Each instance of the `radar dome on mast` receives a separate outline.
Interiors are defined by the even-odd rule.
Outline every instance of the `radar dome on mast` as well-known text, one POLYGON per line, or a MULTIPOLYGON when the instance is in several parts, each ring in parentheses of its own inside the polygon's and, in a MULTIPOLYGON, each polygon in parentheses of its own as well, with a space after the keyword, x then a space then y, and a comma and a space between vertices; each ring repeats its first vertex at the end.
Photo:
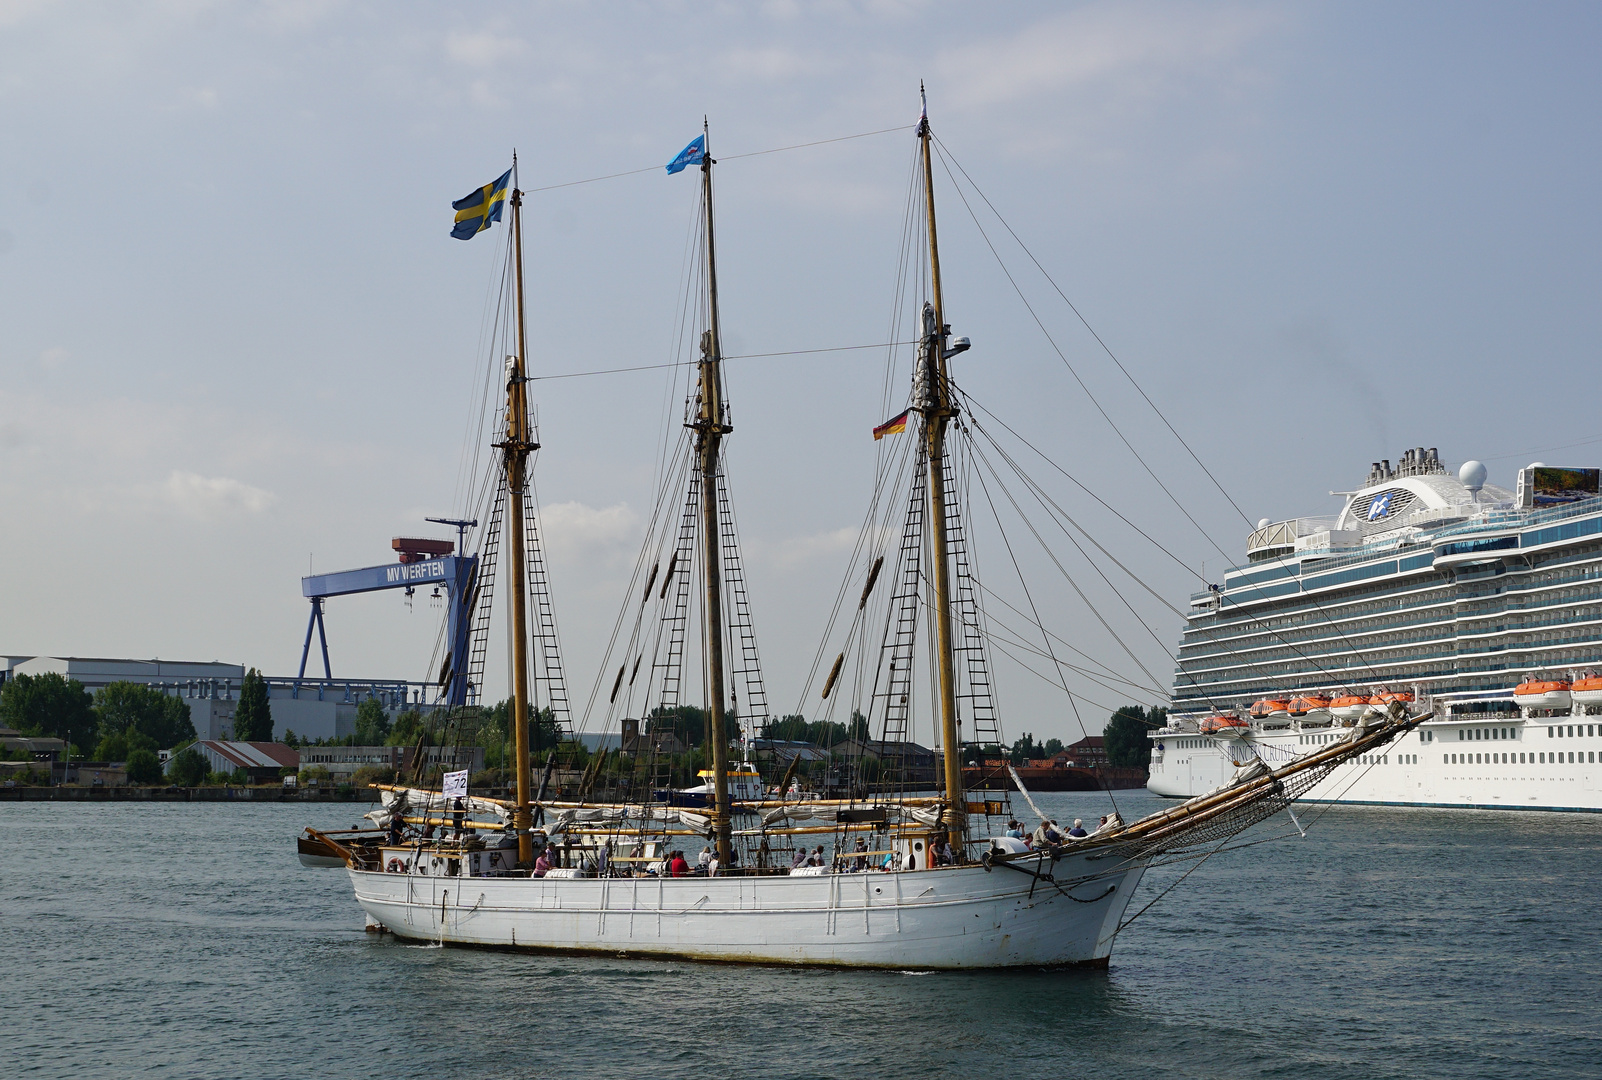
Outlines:
POLYGON ((1483 489, 1488 473, 1486 466, 1478 460, 1468 460, 1462 465, 1458 472, 1459 481, 1470 493, 1476 501, 1479 493, 1483 489))

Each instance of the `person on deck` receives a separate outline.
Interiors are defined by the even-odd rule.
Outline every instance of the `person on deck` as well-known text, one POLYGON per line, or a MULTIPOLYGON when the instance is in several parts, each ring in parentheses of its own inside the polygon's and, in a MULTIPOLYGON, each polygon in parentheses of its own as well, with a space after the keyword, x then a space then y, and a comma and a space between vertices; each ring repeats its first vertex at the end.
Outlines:
MULTIPOLYGON (((866 856, 862 854, 857 854, 852 859, 850 868, 852 872, 860 872, 866 868, 866 856)), ((864 839, 859 836, 856 840, 854 848, 854 852, 859 853, 863 853, 867 851, 867 846, 864 839)))
POLYGON ((458 797, 454 801, 452 812, 452 826, 455 833, 459 838, 462 834, 465 815, 465 807, 462 799, 458 797))
POLYGON ((705 872, 708 877, 713 877, 717 876, 720 864, 718 857, 714 854, 705 865, 705 872))
POLYGON ((690 873, 690 869, 689 865, 685 859, 682 851, 676 851, 670 865, 671 875, 675 877, 681 877, 686 876, 690 873))
POLYGON ((1059 845, 1065 841, 1061 831, 1057 826, 1057 822, 1053 819, 1048 823, 1048 827, 1046 833, 1046 840, 1049 845, 1059 845))
POLYGON ((1008 829, 1005 834, 1007 837, 1021 840, 1025 838, 1021 823, 1016 820, 1010 820, 1008 829))
POLYGON ((533 875, 535 877, 542 877, 546 875, 550 868, 551 864, 546 851, 542 851, 535 861, 533 875))
POLYGON ((1072 827, 1068 832, 1068 836, 1072 838, 1082 838, 1088 836, 1087 832, 1083 827, 1082 819, 1075 819, 1072 827))
POLYGON ((698 858, 697 868, 699 873, 706 874, 710 863, 714 857, 710 846, 706 846, 700 854, 698 858))
POLYGON ((1055 832, 1051 828, 1051 823, 1049 819, 1042 819, 1041 823, 1033 832, 1031 839, 1033 847, 1037 848, 1049 846, 1048 833, 1055 832))
POLYGON ((806 865, 809 859, 809 853, 805 846, 797 849, 791 863, 791 870, 798 869, 806 865))
POLYGON ((945 866, 952 865, 954 861, 954 854, 948 839, 941 842, 936 851, 936 865, 945 866))
POLYGON ((401 844, 403 829, 403 823, 399 815, 396 815, 391 818, 388 824, 387 831, 387 835, 388 843, 393 846, 401 844))

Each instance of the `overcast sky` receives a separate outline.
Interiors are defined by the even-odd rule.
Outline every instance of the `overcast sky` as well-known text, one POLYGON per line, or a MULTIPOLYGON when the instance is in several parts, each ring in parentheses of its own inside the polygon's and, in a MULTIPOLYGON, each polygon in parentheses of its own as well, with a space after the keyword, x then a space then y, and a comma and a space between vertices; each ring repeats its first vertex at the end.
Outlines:
MULTIPOLYGON (((1598 411, 1598 7, 1593 5, 694 4, 0 3, 0 624, 6 653, 216 659, 293 674, 307 617, 300 575, 387 561, 392 535, 438 535, 420 519, 463 509, 458 477, 488 353, 481 335, 502 252, 499 236, 451 240, 449 202, 504 171, 516 147, 525 189, 656 166, 651 172, 529 195, 526 218, 531 367, 547 375, 672 361, 685 241, 696 212, 695 176, 659 170, 709 116, 716 155, 726 352, 748 354, 883 342, 890 321, 920 77, 936 134, 1251 519, 1334 512, 1372 460, 1431 445, 1452 465, 1477 456, 1504 487, 1522 463, 1602 464, 1598 411), (892 133, 756 158, 736 155, 894 127, 892 133)), ((976 397, 1209 579, 1243 557, 1246 526, 1016 246, 997 249, 1063 355, 1204 530, 1188 523, 1120 442, 1024 307, 944 176, 938 177, 949 322, 975 342, 954 373, 976 397)), ((869 350, 729 361, 730 463, 774 709, 796 706, 870 490, 885 358, 869 350)), ((648 513, 669 380, 649 372, 537 382, 542 442, 538 481, 574 697, 587 697, 648 513)), ((331 602, 328 620, 336 676, 423 679, 437 612, 381 593, 331 602)), ((1197 580, 1061 482, 1052 491, 1169 602, 1182 609, 1197 580)), ((1180 621, 1137 588, 1125 588, 1147 631, 1101 587, 1087 588, 1146 668, 1167 680, 1180 621)), ((1003 723, 1009 735, 1078 737, 1060 692, 1003 664, 1003 723)), ((1057 577, 1039 595, 1054 631, 1135 679, 1137 668, 1057 577)), ((1076 682, 1094 705, 1138 700, 1076 682)))

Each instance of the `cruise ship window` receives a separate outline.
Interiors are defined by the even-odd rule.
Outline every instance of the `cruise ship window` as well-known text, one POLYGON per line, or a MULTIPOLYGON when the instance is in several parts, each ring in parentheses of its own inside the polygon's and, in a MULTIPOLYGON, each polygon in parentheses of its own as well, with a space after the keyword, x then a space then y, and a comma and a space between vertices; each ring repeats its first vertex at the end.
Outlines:
POLYGON ((1595 752, 1587 752, 1587 763, 1595 763, 1595 752))

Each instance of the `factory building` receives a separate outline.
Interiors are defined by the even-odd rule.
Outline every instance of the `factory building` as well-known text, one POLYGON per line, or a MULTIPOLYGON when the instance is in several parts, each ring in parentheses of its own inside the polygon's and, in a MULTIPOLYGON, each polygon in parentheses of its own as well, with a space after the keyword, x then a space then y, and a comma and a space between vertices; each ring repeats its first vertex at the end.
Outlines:
MULTIPOLYGON (((199 740, 232 740, 232 723, 246 669, 244 665, 215 662, 0 655, 0 684, 17 674, 37 676, 52 672, 77 680, 91 693, 117 681, 140 682, 186 701, 199 740)), ((377 699, 390 717, 409 707, 429 711, 436 706, 424 703, 430 687, 425 683, 391 680, 276 677, 263 675, 268 686, 274 739, 281 742, 287 730, 304 740, 341 738, 354 734, 358 707, 364 699, 377 699)))

